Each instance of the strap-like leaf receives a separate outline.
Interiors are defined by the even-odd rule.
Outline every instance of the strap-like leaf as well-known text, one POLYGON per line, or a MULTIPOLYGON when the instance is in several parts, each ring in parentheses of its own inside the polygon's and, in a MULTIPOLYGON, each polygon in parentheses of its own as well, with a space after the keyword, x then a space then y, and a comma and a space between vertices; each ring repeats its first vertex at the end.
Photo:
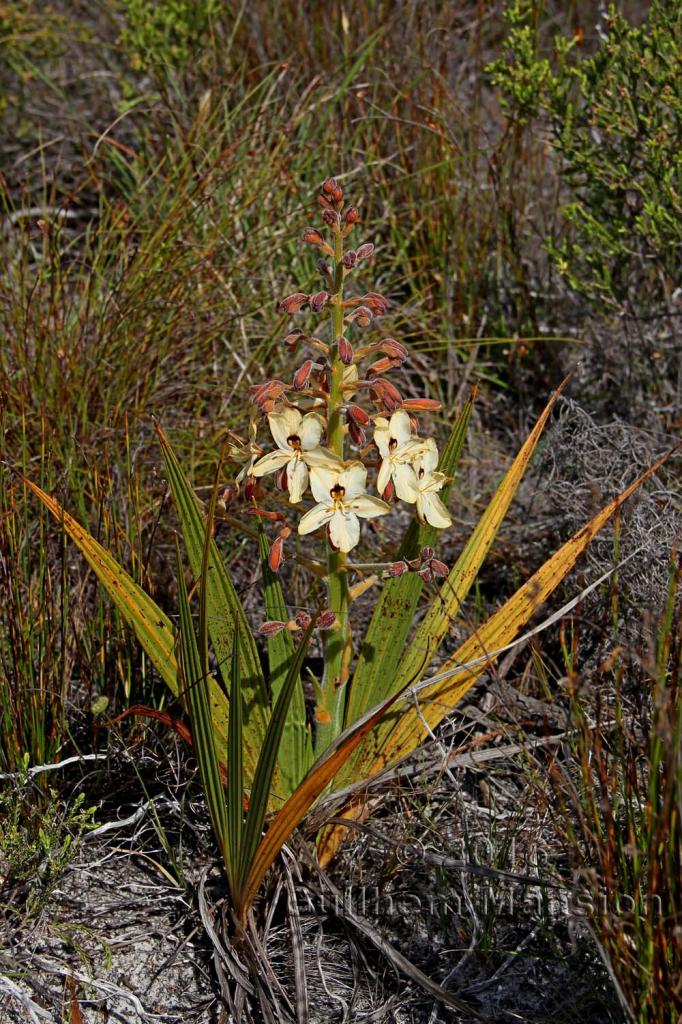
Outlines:
MULTIPOLYGON (((208 630, 225 687, 229 693, 232 640, 235 628, 239 630, 240 666, 243 698, 246 710, 243 726, 244 738, 244 766, 247 786, 252 779, 269 718, 269 702, 256 646, 242 606, 223 563, 216 544, 210 540, 206 576, 206 610, 208 630)), ((177 508, 191 570, 197 579, 201 574, 204 549, 205 526, 197 499, 162 429, 157 425, 157 430, 165 461, 169 482, 177 508)))
POLYGON ((253 860, 261 835, 269 802, 273 776, 278 756, 283 733, 294 691, 300 684, 300 673, 316 620, 312 620, 304 634, 290 662, 286 677, 272 715, 262 748, 253 782, 242 847, 242 877, 245 878, 250 872, 253 860))
MULTIPOLYGON (((127 623, 134 631, 141 645, 156 669, 174 694, 181 697, 179 667, 176 656, 176 629, 171 621, 156 604, 93 537, 51 497, 27 478, 22 477, 23 481, 57 520, 85 557, 103 587, 127 623)), ((209 697, 216 736, 224 736, 227 728, 227 698, 212 678, 209 685, 209 697)))
MULTIPOLYGON (((377 704, 393 690, 399 663, 423 587, 423 580, 415 573, 407 573, 402 576, 386 581, 379 596, 362 648, 351 686, 346 715, 346 724, 352 723, 369 708, 377 704)), ((453 425, 450 437, 441 455, 439 470, 450 477, 454 477, 466 437, 475 396, 473 392, 453 425)), ((438 531, 427 524, 420 524, 415 520, 408 530, 398 555, 399 559, 416 557, 422 548, 434 544, 438 531)), ((451 481, 443 488, 442 497, 446 501, 451 487, 451 481)))
MULTIPOLYGON (((303 687, 299 681, 294 691, 281 742, 278 764, 286 792, 289 796, 312 765, 312 748, 310 731, 306 723, 306 713, 303 687)), ((295 645, 291 633, 287 630, 282 630, 267 640, 269 668, 269 680, 273 705, 277 701, 285 681, 288 667, 295 652, 295 645)), ((263 526, 259 523, 259 547, 261 558, 265 607, 268 620, 287 621, 289 616, 279 578, 271 569, 268 561, 269 545, 263 526)))
POLYGON ((227 755, 228 782, 227 789, 227 805, 229 856, 232 872, 230 879, 233 897, 241 882, 241 864, 243 840, 244 787, 243 764, 243 702, 241 689, 238 633, 233 646, 231 668, 230 713, 227 755))
POLYGON ((368 777, 414 750, 424 738, 428 729, 433 729, 456 705, 480 676, 495 661, 495 654, 515 637, 570 571, 594 538, 629 497, 656 472, 672 453, 673 449, 650 467, 571 538, 492 616, 447 660, 438 673, 439 681, 423 689, 418 696, 418 706, 390 716, 380 724, 364 759, 368 777), (457 666, 468 665, 482 658, 478 665, 464 669, 457 666), (448 678, 439 678, 449 672, 448 678))
POLYGON ((176 540, 177 556, 177 576, 179 605, 181 665, 190 717, 194 746, 198 761, 203 788, 216 840, 225 862, 229 880, 232 888, 236 867, 231 860, 231 852, 228 840, 228 817, 218 758, 215 746, 210 704, 208 697, 208 679, 205 673, 191 615, 179 549, 176 540))

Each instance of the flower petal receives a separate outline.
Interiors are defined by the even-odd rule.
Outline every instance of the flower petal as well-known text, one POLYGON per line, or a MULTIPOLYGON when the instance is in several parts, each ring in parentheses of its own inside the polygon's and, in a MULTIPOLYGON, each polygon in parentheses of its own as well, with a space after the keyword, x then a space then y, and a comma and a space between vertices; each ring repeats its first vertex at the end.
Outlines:
POLYGON ((328 504, 332 501, 330 493, 334 486, 338 483, 341 472, 341 468, 327 465, 318 465, 316 464, 311 466, 310 475, 310 484, 313 495, 316 501, 328 504))
POLYGON ((379 471, 377 481, 377 490, 379 494, 382 494, 385 490, 391 478, 392 474, 394 468, 389 458, 384 458, 379 471))
POLYGON ((291 503, 297 504, 301 501, 308 484, 309 475, 308 468, 303 460, 299 458, 293 458, 288 462, 287 469, 287 484, 291 503))
POLYGON ((342 460, 333 452, 326 448, 318 447, 308 451, 302 451, 301 456, 309 467, 318 466, 325 466, 329 468, 336 468, 339 473, 342 469, 342 460))
POLYGON ((329 521, 329 529, 332 542, 340 551, 347 553, 358 544, 360 533, 360 523, 354 512, 344 506, 335 510, 329 521))
POLYGON ((288 438, 293 435, 300 436, 301 425, 303 417, 297 409, 286 408, 282 410, 268 414, 268 420, 273 438, 278 447, 282 450, 289 452, 292 450, 288 442, 288 438))
POLYGON ((406 463, 399 463, 393 465, 393 478, 396 494, 399 499, 408 503, 414 503, 417 499, 417 495, 419 490, 417 477, 412 466, 406 463))
POLYGON ((287 451, 277 450, 264 456, 255 463, 251 468, 251 474, 258 477, 266 475, 275 472, 287 463, 291 457, 291 451, 287 451))
POLYGON ((389 426, 389 422, 383 417, 379 417, 375 422, 374 437, 374 441, 380 453, 384 459, 388 457, 389 453, 389 441, 391 436, 389 426))
POLYGON ((419 483, 419 489, 424 493, 428 492, 433 493, 440 491, 448 479, 448 478, 445 474, 438 472, 434 472, 430 474, 426 474, 419 483))
POLYGON ((298 533, 301 535, 309 534, 329 522, 332 517, 335 513, 335 506, 321 503, 315 506, 306 513, 301 519, 298 525, 298 533))
POLYGON ((408 413, 402 410, 398 410, 392 414, 389 425, 390 437, 397 442, 397 447, 400 448, 412 439, 411 423, 408 413))
POLYGON ((420 519, 439 529, 443 529, 449 527, 452 522, 450 514, 437 494, 430 492, 422 492, 418 495, 416 503, 418 515, 420 519))
POLYGON ((338 479, 339 485, 345 489, 344 502, 348 502, 365 492, 367 475, 367 470, 363 464, 359 462, 353 462, 341 473, 338 479))
POLYGON ((302 417, 300 426, 299 435, 301 442, 301 446, 304 451, 309 451, 318 447, 321 439, 324 424, 321 418, 317 413, 311 412, 302 417))
POLYGON ((378 516, 383 515, 390 511, 390 506, 385 502, 375 496, 367 495, 361 495, 353 500, 348 506, 353 513, 362 518, 374 518, 378 516))
POLYGON ((436 444, 433 438, 429 438, 425 440, 425 450, 421 453, 415 466, 415 470, 423 469, 425 476, 433 472, 436 468, 438 464, 439 458, 436 444))

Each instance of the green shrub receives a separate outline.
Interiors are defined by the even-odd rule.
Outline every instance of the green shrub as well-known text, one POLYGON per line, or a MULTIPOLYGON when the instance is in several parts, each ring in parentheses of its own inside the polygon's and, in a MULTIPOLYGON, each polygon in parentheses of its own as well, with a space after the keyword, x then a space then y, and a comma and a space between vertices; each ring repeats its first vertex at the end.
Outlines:
POLYGON ((218 7, 217 0, 160 0, 152 3, 148 0, 122 0, 127 23, 118 40, 127 52, 132 66, 137 70, 164 66, 178 68, 185 66, 210 31, 212 19, 215 15, 218 7))
POLYGON ((519 126, 537 118, 547 126, 551 142, 560 159, 560 174, 570 197, 563 210, 567 231, 559 241, 548 239, 547 248, 573 289, 620 309, 632 311, 635 303, 656 306, 670 298, 679 264, 682 239, 682 87, 679 71, 679 55, 682 49, 682 9, 676 0, 653 0, 646 23, 634 27, 611 4, 600 33, 600 43, 592 55, 582 53, 582 37, 554 36, 550 56, 544 54, 538 27, 538 4, 532 0, 512 0, 505 17, 508 27, 505 54, 487 67, 494 85, 502 89, 504 106, 519 126))

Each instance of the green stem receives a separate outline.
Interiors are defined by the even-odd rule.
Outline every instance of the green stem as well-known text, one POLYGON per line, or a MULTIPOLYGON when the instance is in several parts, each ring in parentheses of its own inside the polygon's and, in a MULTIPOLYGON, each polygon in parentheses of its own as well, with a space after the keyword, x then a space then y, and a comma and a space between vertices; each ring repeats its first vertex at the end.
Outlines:
MULTIPOLYGON (((315 745, 317 756, 324 751, 343 728, 347 683, 350 665, 351 643, 349 615, 349 593, 345 554, 328 546, 328 606, 336 615, 341 627, 330 632, 325 654, 325 663, 319 712, 315 745)), ((339 358, 338 341, 343 333, 343 240, 340 231, 335 235, 335 267, 334 290, 331 302, 332 339, 330 348, 331 372, 328 405, 328 447, 343 460, 344 456, 344 435, 342 418, 344 365, 339 358)))

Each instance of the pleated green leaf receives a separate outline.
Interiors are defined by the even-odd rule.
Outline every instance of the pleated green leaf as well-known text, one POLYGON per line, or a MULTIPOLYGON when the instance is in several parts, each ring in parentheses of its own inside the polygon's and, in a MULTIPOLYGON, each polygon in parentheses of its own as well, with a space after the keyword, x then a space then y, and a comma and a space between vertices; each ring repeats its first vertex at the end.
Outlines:
POLYGON ((190 714, 193 743, 198 762, 202 784, 216 840, 225 863, 231 886, 233 881, 235 866, 231 861, 228 837, 228 819, 218 757, 215 745, 210 703, 208 693, 208 678, 205 672, 191 614, 179 549, 177 547, 177 575, 180 625, 180 652, 184 689, 190 714))
MULTIPOLYGON (((278 762, 281 775, 287 793, 291 794, 312 764, 312 748, 310 731, 306 723, 306 713, 303 689, 300 679, 294 689, 282 738, 278 762)), ((273 705, 278 699, 287 675, 288 668, 295 653, 295 646, 291 633, 287 630, 282 630, 267 640, 270 686, 273 705)), ((289 615, 279 578, 270 568, 268 560, 270 546, 261 523, 259 527, 259 548, 261 557, 264 595, 267 620, 288 621, 289 615)))
MULTIPOLYGON (((238 629, 239 639, 241 684, 244 703, 243 742, 245 780, 248 787, 253 777, 269 719, 269 700, 256 646, 242 606, 215 543, 211 538, 209 549, 206 577, 206 602, 208 631, 226 691, 231 690, 230 670, 234 632, 238 629)), ((191 570, 195 578, 200 578, 204 551, 205 525, 198 501, 162 429, 157 424, 157 430, 163 453, 169 482, 177 509, 191 570)), ((273 791, 274 795, 281 799, 284 795, 282 782, 278 774, 273 791)))

